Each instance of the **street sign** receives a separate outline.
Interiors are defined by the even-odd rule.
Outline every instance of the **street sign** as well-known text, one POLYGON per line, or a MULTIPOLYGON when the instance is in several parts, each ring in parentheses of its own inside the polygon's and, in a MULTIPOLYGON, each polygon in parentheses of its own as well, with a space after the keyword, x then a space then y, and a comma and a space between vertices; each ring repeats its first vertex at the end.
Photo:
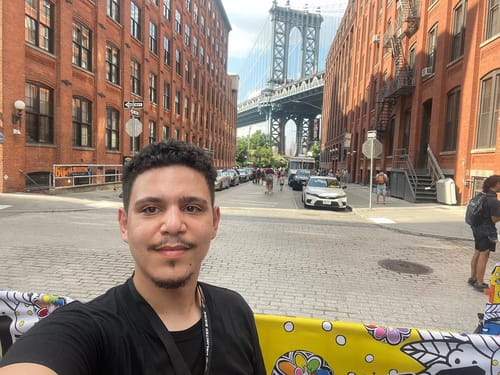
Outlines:
POLYGON ((125 129, 128 135, 132 137, 136 137, 140 135, 142 132, 142 128, 143 128, 142 124, 138 119, 134 118, 128 120, 125 125, 125 129))
POLYGON ((131 109, 130 111, 130 115, 133 116, 138 117, 139 115, 139 111, 131 109))
POLYGON ((383 147, 382 148, 382 144, 378 139, 374 138, 376 139, 370 139, 366 141, 362 144, 362 151, 363 155, 369 159, 370 159, 373 154, 373 159, 374 158, 378 158, 381 156, 383 147), (373 143, 373 153, 372 153, 371 149, 373 143))
POLYGON ((124 101, 123 104, 124 108, 130 109, 131 108, 144 108, 144 102, 142 101, 124 101))
POLYGON ((369 130, 367 133, 367 139, 375 139, 377 135, 377 134, 376 130, 369 130))

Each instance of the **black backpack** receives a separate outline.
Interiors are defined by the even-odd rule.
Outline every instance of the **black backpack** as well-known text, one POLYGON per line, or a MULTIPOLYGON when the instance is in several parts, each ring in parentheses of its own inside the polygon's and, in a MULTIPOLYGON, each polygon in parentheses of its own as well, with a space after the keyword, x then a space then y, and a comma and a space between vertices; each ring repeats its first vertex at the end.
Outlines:
POLYGON ((484 220, 483 211, 483 204, 486 198, 486 194, 482 192, 470 199, 466 209, 465 218, 466 223, 472 226, 477 226, 481 224, 484 220))

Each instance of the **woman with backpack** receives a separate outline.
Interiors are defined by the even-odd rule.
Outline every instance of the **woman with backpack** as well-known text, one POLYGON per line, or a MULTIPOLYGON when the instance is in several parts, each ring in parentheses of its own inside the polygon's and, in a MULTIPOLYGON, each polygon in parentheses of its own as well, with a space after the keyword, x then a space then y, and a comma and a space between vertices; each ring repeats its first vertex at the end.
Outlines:
POLYGON ((496 196, 500 191, 500 175, 492 175, 484 180, 483 185, 483 193, 485 197, 482 203, 481 212, 482 219, 479 224, 471 226, 474 238, 475 246, 475 250, 471 262, 471 275, 467 282, 476 290, 482 292, 490 287, 484 281, 484 277, 486 268, 490 253, 496 251, 496 243, 498 240, 498 235, 495 224, 500 221, 500 202, 496 196))

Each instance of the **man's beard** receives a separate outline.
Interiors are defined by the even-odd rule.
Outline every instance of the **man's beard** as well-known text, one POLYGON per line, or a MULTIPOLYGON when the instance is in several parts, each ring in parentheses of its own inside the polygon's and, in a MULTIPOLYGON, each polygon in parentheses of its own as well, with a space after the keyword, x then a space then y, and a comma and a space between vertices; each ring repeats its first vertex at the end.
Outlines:
POLYGON ((152 280, 156 287, 164 289, 176 289, 184 287, 187 283, 192 277, 193 276, 193 272, 192 272, 187 275, 183 277, 176 279, 169 279, 163 280, 152 278, 152 280))

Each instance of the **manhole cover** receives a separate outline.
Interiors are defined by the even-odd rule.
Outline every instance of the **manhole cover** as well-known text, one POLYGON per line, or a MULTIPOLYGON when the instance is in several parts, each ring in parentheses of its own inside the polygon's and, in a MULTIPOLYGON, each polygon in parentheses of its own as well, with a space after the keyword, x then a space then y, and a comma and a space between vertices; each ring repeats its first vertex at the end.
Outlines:
POLYGON ((382 267, 388 270, 400 273, 417 274, 415 275, 425 274, 429 274, 433 272, 432 268, 421 264, 416 263, 403 260, 395 259, 385 259, 379 261, 378 264, 382 267))

